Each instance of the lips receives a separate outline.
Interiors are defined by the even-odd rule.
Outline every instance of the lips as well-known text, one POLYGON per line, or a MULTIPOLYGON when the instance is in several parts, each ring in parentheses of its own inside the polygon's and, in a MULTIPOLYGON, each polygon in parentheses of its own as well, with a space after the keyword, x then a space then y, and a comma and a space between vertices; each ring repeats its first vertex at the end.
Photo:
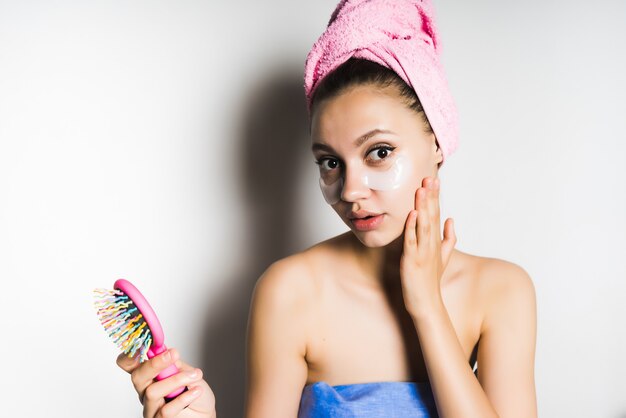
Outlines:
POLYGON ((380 226, 384 218, 384 214, 380 214, 375 216, 367 216, 360 218, 353 218, 350 220, 353 225, 357 230, 362 231, 368 231, 373 230, 380 226))
POLYGON ((364 210, 361 210, 356 212, 353 211, 349 212, 347 217, 351 220, 354 219, 362 219, 374 217, 382 214, 376 213, 364 210))

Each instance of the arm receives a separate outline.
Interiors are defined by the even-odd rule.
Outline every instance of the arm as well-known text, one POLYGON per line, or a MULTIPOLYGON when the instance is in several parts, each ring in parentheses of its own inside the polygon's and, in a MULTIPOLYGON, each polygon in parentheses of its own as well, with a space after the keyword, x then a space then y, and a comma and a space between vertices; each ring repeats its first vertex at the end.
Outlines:
POLYGON ((253 292, 248 325, 247 346, 247 390, 245 412, 245 418, 294 418, 297 414, 302 391, 306 382, 308 369, 305 358, 306 350, 306 294, 301 289, 305 272, 289 259, 283 259, 272 264, 259 279, 253 292))
POLYGON ((528 274, 520 267, 512 263, 497 261, 497 267, 485 275, 485 282, 489 284, 485 299, 486 308, 478 348, 478 380, 474 375, 467 361, 443 302, 439 300, 431 308, 413 316, 440 417, 471 417, 528 418, 537 416, 534 380, 534 359, 536 336, 536 304, 534 286, 528 274))
POLYGON ((483 321, 478 352, 478 379, 494 407, 502 418, 517 417, 537 417, 536 398, 534 375, 536 336, 536 297, 533 282, 525 270, 515 264, 507 263, 502 277, 496 277, 499 283, 492 289, 490 308, 483 321))

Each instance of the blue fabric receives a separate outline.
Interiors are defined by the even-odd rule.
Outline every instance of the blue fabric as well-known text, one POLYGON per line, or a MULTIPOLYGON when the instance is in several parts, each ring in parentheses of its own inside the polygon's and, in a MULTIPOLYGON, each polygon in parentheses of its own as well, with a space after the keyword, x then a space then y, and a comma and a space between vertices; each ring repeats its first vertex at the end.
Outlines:
POLYGON ((305 386, 303 390, 298 413, 298 418, 407 418, 437 418, 438 416, 431 388, 429 382, 373 382, 331 386, 325 382, 319 381, 305 386))

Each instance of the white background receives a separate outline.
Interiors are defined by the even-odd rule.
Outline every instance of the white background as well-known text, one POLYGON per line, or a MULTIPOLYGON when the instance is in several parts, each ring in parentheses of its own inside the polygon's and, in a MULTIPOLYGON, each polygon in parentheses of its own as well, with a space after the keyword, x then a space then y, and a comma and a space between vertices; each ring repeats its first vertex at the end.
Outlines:
MULTIPOLYGON (((2 395, 2 417, 137 417, 142 413, 128 376, 115 365, 116 348, 103 332, 92 305, 92 288, 110 287, 119 276, 133 281, 148 297, 164 325, 168 343, 180 349, 187 361, 202 368, 217 397, 219 418, 241 417, 244 394, 245 330, 251 292, 258 275, 273 261, 348 229, 322 200, 310 147, 301 80, 306 53, 325 27, 336 1, 280 1, 255 2, 195 1, 0 1, 0 240, 2 395)), ((461 118, 461 144, 442 170, 442 218, 454 217, 460 251, 512 261, 526 269, 534 280, 538 299, 537 388, 540 417, 626 417, 626 284, 625 250, 626 244, 626 105, 626 1, 512 1, 436 1, 445 65, 461 118)))

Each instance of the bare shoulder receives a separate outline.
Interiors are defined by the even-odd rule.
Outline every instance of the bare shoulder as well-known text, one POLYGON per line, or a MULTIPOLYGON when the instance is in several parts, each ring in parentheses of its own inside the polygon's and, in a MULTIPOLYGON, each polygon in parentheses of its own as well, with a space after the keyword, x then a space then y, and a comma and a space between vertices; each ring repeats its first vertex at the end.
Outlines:
POLYGON ((275 261, 268 266, 255 285, 255 293, 261 293, 271 295, 275 302, 292 303, 297 306, 304 306, 315 292, 315 278, 317 270, 331 254, 331 249, 335 244, 337 236, 314 245, 304 250, 275 261))
POLYGON ((451 284, 457 278, 461 278, 470 296, 475 303, 476 313, 481 319, 481 332, 492 320, 504 320, 503 312, 515 309, 520 314, 525 313, 530 316, 535 308, 535 289, 533 281, 528 272, 521 266, 513 262, 497 258, 481 256, 455 251, 456 260, 449 275, 451 284))
POLYGON ((306 360, 307 343, 312 321, 311 284, 310 252, 307 250, 273 262, 263 273, 257 281, 253 291, 248 322, 247 339, 247 375, 246 418, 292 417, 297 414, 302 389, 306 383, 308 368, 306 360))
POLYGON ((480 293, 483 316, 478 347, 478 379, 499 416, 522 417, 537 417, 534 377, 534 368, 536 341, 536 299, 534 283, 526 270, 516 263, 494 258, 482 258, 480 265, 480 293))
POLYGON ((330 238, 299 252, 277 260, 270 264, 257 280, 252 293, 250 313, 250 323, 273 321, 277 318, 289 318, 289 326, 297 327, 298 332, 291 335, 297 340, 298 351, 304 353, 306 349, 306 344, 314 314, 316 296, 319 292, 318 270, 320 265, 326 265, 325 258, 331 254, 330 249, 334 244, 336 238, 330 238))
POLYGON ((265 298, 270 297, 274 302, 289 303, 299 303, 306 293, 307 283, 309 283, 310 270, 306 257, 301 252, 278 260, 269 265, 257 281, 254 289, 255 299, 261 297, 265 298))
POLYGON ((477 275, 477 285, 479 289, 480 304, 483 308, 483 319, 481 329, 481 335, 486 332, 498 322, 502 323, 512 319, 511 316, 524 317, 534 323, 536 312, 536 295, 534 283, 528 272, 521 266, 513 262, 501 259, 489 257, 476 257, 477 275))
POLYGON ((517 264, 512 262, 496 258, 482 257, 479 266, 480 275, 483 288, 486 296, 490 302, 494 302, 498 300, 514 298, 524 299, 528 302, 534 298, 535 290, 533 281, 529 274, 524 268, 517 264))

